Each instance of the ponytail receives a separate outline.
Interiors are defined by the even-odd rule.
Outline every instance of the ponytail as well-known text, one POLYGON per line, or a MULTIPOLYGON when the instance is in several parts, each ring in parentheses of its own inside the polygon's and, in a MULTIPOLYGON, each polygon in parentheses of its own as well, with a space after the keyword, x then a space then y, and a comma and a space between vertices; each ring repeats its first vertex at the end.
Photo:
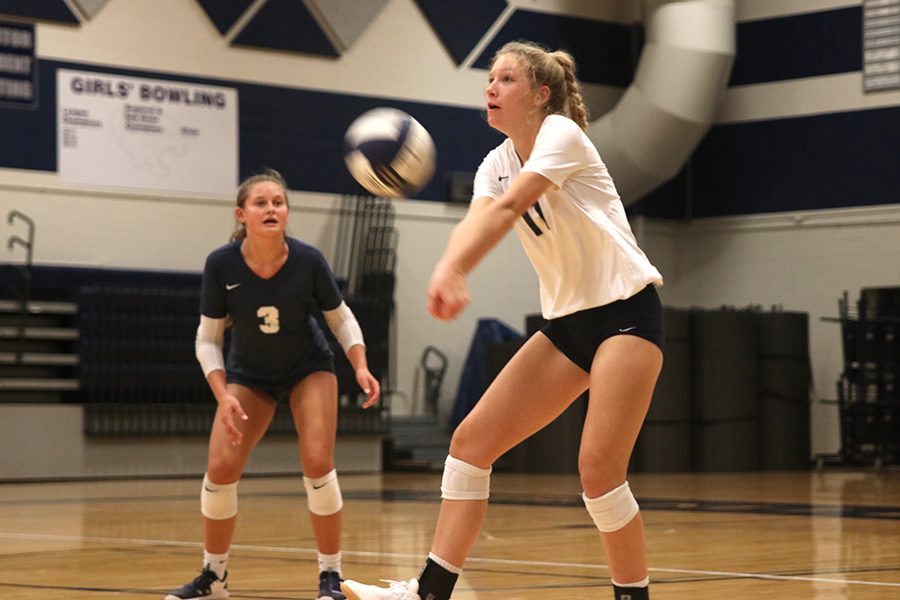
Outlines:
POLYGON ((584 102, 580 83, 576 77, 576 69, 574 59, 569 53, 562 51, 556 51, 549 54, 562 68, 564 74, 566 106, 568 110, 568 116, 583 130, 587 128, 589 117, 589 112, 584 102))

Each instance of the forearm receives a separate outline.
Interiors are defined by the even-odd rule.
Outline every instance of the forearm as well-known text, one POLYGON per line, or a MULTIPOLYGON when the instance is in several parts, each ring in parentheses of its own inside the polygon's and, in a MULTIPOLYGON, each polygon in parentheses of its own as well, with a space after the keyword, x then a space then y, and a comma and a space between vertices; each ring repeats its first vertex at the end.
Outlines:
POLYGON ((366 351, 365 345, 357 344, 349 348, 346 353, 348 359, 355 372, 358 372, 363 369, 368 370, 366 351))
POLYGON ((485 197, 474 200, 466 216, 454 229, 450 236, 446 250, 438 264, 438 268, 444 268, 466 275, 500 242, 513 226, 518 218, 537 202, 539 197, 551 187, 552 183, 544 177, 527 171, 515 178, 510 187, 502 196, 496 199, 485 197))
POLYGON ((507 234, 519 216, 513 208, 496 202, 491 202, 479 211, 470 211, 462 221, 455 226, 449 238, 447 246, 438 264, 438 268, 445 268, 468 274, 507 234))
POLYGON ((217 401, 219 401, 227 392, 227 385, 225 371, 217 369, 208 373, 206 378, 210 388, 217 401))

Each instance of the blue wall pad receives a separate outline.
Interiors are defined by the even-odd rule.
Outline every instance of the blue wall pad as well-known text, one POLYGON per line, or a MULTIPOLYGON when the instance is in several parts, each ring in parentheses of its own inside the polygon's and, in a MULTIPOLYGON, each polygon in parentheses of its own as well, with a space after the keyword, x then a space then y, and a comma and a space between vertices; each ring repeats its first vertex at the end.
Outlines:
POLYGON ((420 199, 443 201, 447 199, 450 172, 474 172, 485 154, 502 140, 501 136, 487 125, 480 110, 358 96, 172 75, 153 72, 125 70, 50 61, 39 61, 38 110, 0 108, 0 123, 10 124, 0 128, 0 167, 56 171, 56 70, 60 68, 89 70, 95 72, 233 87, 239 92, 239 174, 242 178, 268 167, 280 170, 293 189, 338 194, 365 194, 364 190, 352 179, 343 162, 343 136, 350 123, 363 112, 379 106, 390 106, 407 112, 420 121, 433 137, 437 150, 436 174, 432 180, 416 197, 420 199))
POLYGON ((56 97, 55 88, 56 68, 47 68, 40 59, 36 59, 33 66, 36 76, 34 108, 14 108, 0 105, 0 167, 52 171, 56 171, 56 97))
POLYGON ((71 11, 63 0, 0 0, 0 15, 4 14, 24 18, 53 21, 75 24, 80 24, 76 15, 71 11))
POLYGON ((233 41, 233 45, 243 45, 333 57, 339 56, 339 52, 328 39, 304 4, 298 0, 269 0, 254 16, 248 24, 233 41))
POLYGON ((223 36, 228 31, 253 2, 253 0, 231 0, 224 2, 221 0, 197 0, 210 19, 223 36))
MULTIPOLYGON (((703 217, 900 203, 900 172, 895 161, 900 152, 900 106, 713 126, 685 169, 677 177, 629 208, 632 213, 668 218, 703 217)), ((363 112, 378 106, 391 106, 409 112, 429 130, 437 147, 437 170, 433 181, 416 197, 429 200, 447 200, 447 173, 475 171, 483 156, 503 138, 486 124, 481 110, 397 100, 179 76, 164 73, 115 70, 94 65, 37 60, 37 109, 0 108, 0 167, 30 169, 52 172, 56 171, 56 69, 61 68, 233 87, 239 92, 239 171, 242 178, 267 166, 281 170, 293 189, 332 193, 363 193, 343 165, 343 135, 350 123, 363 112)))
POLYGON ((240 162, 241 178, 254 173, 267 166, 279 169, 293 189, 346 194, 367 194, 350 176, 343 161, 343 135, 354 119, 371 108, 386 106, 403 110, 418 120, 432 134, 437 150, 436 173, 432 180, 416 197, 422 199, 443 201, 447 199, 449 181, 444 180, 453 171, 474 172, 485 154, 503 139, 486 124, 479 110, 320 92, 240 84, 240 162))
POLYGON ((451 3, 444 0, 416 0, 421 10, 457 64, 460 65, 489 29, 507 6, 506 0, 455 0, 451 3))
POLYGON ((737 52, 730 82, 731 86, 793 79, 858 71, 862 70, 862 6, 841 9, 741 23, 737 28, 737 52))
MULTIPOLYGON (((692 214, 692 208, 689 204, 688 182, 692 167, 690 161, 675 177, 649 193, 638 201, 626 207, 627 215, 640 215, 660 219, 669 219, 678 220, 690 218, 692 214)), ((615 174, 611 173, 614 179, 615 174)))
POLYGON ((626 87, 632 80, 640 48, 639 42, 640 38, 632 26, 536 12, 517 10, 510 18, 474 64, 478 68, 488 68, 494 53, 506 42, 523 39, 537 42, 552 50, 565 49, 575 56, 578 68, 578 76, 583 82, 626 87))
POLYGON ((679 216, 707 217, 863 206, 900 203, 900 171, 897 167, 897 158, 900 154, 900 106, 777 120, 720 125, 713 128, 698 148, 690 162, 691 186, 686 186, 685 172, 632 207, 633 212, 650 216, 672 216, 672 207, 685 209, 679 216))

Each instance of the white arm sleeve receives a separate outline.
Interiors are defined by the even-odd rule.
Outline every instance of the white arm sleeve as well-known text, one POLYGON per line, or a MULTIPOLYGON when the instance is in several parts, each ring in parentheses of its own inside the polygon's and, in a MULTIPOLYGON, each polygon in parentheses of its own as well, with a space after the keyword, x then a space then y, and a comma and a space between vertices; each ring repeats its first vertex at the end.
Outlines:
POLYGON ((213 318, 201 315, 195 341, 195 352, 205 377, 211 372, 218 369, 225 371, 223 352, 224 334, 227 318, 213 318))
POLYGON ((355 317, 349 307, 342 301, 339 306, 332 310, 322 311, 328 325, 334 335, 346 353, 347 353, 351 347, 358 344, 365 346, 364 338, 360 327, 355 317))

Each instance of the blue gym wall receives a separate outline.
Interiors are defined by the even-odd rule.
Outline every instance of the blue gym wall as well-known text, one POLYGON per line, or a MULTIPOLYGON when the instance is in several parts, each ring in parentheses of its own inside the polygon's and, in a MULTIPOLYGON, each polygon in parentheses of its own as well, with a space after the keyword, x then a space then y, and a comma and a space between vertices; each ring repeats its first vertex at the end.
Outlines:
MULTIPOLYGON (((893 106, 795 117, 714 125, 684 170, 675 178, 630 208, 632 213, 674 219, 900 203, 900 107, 893 106)), ((235 87, 239 93, 239 169, 241 177, 267 166, 282 170, 292 188, 327 193, 355 193, 361 191, 345 170, 341 156, 342 133, 357 114, 376 106, 393 106, 411 113, 431 131, 438 148, 437 175, 419 197, 425 200, 446 201, 448 173, 474 171, 481 157, 501 139, 486 126, 479 110, 390 99, 190 77, 190 81, 235 87)), ((738 23, 737 52, 730 86, 740 86, 862 71, 862 6, 851 7, 738 23)), ((523 38, 570 49, 577 57, 584 82, 624 87, 628 86, 640 55, 642 26, 517 9, 506 20, 469 68, 484 70, 493 51, 506 41, 523 38)), ((95 71, 183 81, 167 72, 142 72, 36 58, 38 101, 34 110, 0 106, 0 167, 56 171, 55 82, 57 68, 87 68, 95 71)), ((338 54, 299 1, 270 0, 231 42, 236 45, 317 55, 328 61, 338 54)), ((442 0, 417 0, 423 18, 428 20, 454 61, 461 65, 508 4, 501 0, 471 0, 448 3, 442 0)), ((63 1, 35 3, 0 0, 0 15, 76 24, 76 20, 63 1)), ((225 3, 197 0, 221 33, 229 30, 248 3, 225 3)))
MULTIPOLYGON (((377 106, 391 106, 406 111, 422 123, 431 133, 439 150, 436 176, 420 195, 421 199, 443 200, 445 188, 441 174, 450 171, 474 171, 483 155, 503 138, 489 130, 477 110, 295 89, 194 77, 182 78, 166 74, 90 66, 87 71, 225 86, 237 88, 239 99, 239 170, 242 178, 266 167, 278 169, 293 189, 327 193, 356 194, 365 192, 349 175, 342 158, 343 133, 358 114, 377 106), (460 144, 461 133, 468 137, 467 144, 460 144)), ((56 69, 85 69, 82 64, 52 61, 38 61, 38 108, 33 111, 0 108, 0 121, 5 125, 0 131, 0 167, 56 171, 56 69)))

